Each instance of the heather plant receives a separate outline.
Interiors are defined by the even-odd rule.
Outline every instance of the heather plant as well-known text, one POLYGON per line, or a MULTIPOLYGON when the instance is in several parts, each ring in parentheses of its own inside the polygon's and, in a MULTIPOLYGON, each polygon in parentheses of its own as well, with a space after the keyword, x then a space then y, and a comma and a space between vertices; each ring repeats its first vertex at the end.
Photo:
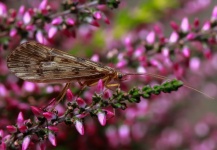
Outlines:
POLYGON ((217 115, 208 113, 193 125, 185 116, 185 112, 194 102, 195 95, 209 99, 216 99, 217 86, 213 82, 217 68, 217 55, 215 51, 217 43, 217 6, 214 6, 210 17, 204 22, 196 17, 190 22, 188 17, 208 8, 211 1, 202 2, 198 0, 182 1, 157 0, 142 2, 139 6, 135 4, 131 6, 130 2, 115 0, 80 0, 76 1, 68 0, 62 2, 43 0, 20 4, 15 8, 10 8, 10 2, 0 2, 0 108, 0 145, 1 149, 39 149, 43 150, 52 148, 61 149, 145 149, 168 150, 172 149, 213 150, 217 148, 217 115), (15 47, 27 41, 34 41, 63 50, 71 49, 69 53, 75 56, 83 57, 110 66, 123 73, 128 73, 126 80, 120 82, 120 87, 108 89, 103 80, 99 80, 96 86, 87 87, 82 91, 78 83, 74 82, 67 90, 65 96, 61 102, 57 103, 57 97, 64 84, 56 84, 28 82, 18 78, 8 70, 6 62, 7 57, 15 47), (168 28, 165 22, 170 22, 171 31, 166 31, 168 28), (204 88, 204 92, 198 91, 199 87, 204 88), (179 21, 172 21, 175 17, 179 21))

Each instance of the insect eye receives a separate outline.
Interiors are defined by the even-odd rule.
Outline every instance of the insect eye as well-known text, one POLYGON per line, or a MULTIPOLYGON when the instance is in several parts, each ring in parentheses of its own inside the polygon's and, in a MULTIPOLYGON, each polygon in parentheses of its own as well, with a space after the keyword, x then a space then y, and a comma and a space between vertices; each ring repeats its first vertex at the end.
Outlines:
POLYGON ((122 79, 123 75, 122 74, 118 74, 118 79, 122 79))

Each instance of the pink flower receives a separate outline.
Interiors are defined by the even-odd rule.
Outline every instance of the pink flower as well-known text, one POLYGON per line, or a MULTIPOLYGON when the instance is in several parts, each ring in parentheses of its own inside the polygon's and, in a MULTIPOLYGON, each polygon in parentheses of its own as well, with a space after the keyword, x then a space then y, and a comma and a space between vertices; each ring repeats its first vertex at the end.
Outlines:
POLYGON ((1 2, 0 3, 0 16, 2 16, 6 15, 7 11, 7 8, 5 4, 1 2))
POLYGON ((83 123, 81 121, 77 120, 75 122, 75 126, 78 132, 82 135, 84 135, 84 130, 83 123))
POLYGON ((217 19, 217 6, 215 6, 212 13, 211 20, 216 21, 217 19))
POLYGON ((177 32, 172 32, 172 34, 170 36, 169 41, 170 43, 174 43, 178 41, 179 37, 179 36, 177 32))
POLYGON ((76 100, 76 101, 79 106, 79 107, 83 108, 86 107, 87 104, 86 103, 82 98, 78 97, 76 100))
POLYGON ((6 127, 8 131, 8 132, 12 133, 16 133, 17 132, 17 128, 16 127, 12 125, 10 125, 6 126, 6 127))
POLYGON ((25 24, 29 24, 31 21, 31 16, 29 12, 30 11, 26 11, 23 17, 23 21, 25 24))
POLYGON ((58 132, 59 130, 60 129, 55 126, 48 126, 48 129, 54 132, 58 132))
POLYGON ((99 11, 95 11, 93 14, 94 18, 98 20, 102 18, 101 12, 99 11))
POLYGON ((73 94, 70 89, 67 89, 66 96, 67 100, 70 102, 72 102, 75 96, 73 94))
POLYGON ((11 36, 9 37, 14 37, 17 33, 17 31, 14 27, 12 30, 11 28, 9 35, 11 36))
POLYGON ((187 46, 183 47, 182 52, 182 53, 186 58, 190 57, 190 50, 187 46))
POLYGON ((41 10, 46 9, 47 5, 47 0, 42 0, 39 6, 40 11, 41 10))
POLYGON ((62 17, 56 17, 58 18, 54 18, 51 23, 53 25, 58 25, 62 23, 62 17))
POLYGON ((174 31, 178 31, 179 29, 179 27, 177 23, 173 21, 171 21, 170 24, 171 28, 172 27, 174 31))
POLYGON ((185 33, 189 31, 190 27, 188 18, 186 17, 182 19, 181 26, 180 27, 183 33, 184 32, 185 33))
POLYGON ((22 112, 21 111, 18 115, 17 119, 17 123, 18 127, 22 126, 24 122, 24 117, 22 112))
POLYGON ((155 41, 155 33, 153 31, 151 32, 147 35, 146 40, 148 44, 153 44, 155 41))
POLYGON ((66 24, 69 25, 73 26, 74 24, 75 26, 75 22, 74 19, 70 18, 67 18, 66 20, 66 24))
POLYGON ((52 145, 55 146, 57 145, 56 140, 56 139, 55 135, 51 132, 49 132, 48 137, 49 140, 52 145))
POLYGON ((38 30, 40 31, 37 31, 36 36, 37 41, 40 43, 44 44, 45 42, 45 38, 42 32, 43 31, 38 30))
POLYGON ((102 79, 101 78, 98 82, 97 87, 97 91, 98 93, 102 93, 104 88, 104 84, 102 79))
POLYGON ((30 139, 31 141, 30 136, 25 136, 27 137, 24 137, 22 145, 22 150, 26 150, 28 147, 30 143, 30 139))
POLYGON ((206 21, 203 26, 202 29, 204 31, 208 31, 209 30, 211 26, 209 21, 206 21))
POLYGON ((42 115, 42 110, 41 110, 38 108, 34 106, 31 106, 31 109, 33 113, 36 117, 38 117, 42 115))
POLYGON ((44 112, 43 115, 46 119, 50 120, 56 118, 56 115, 54 113, 50 112, 44 112))
POLYGON ((57 27, 56 27, 53 26, 49 28, 48 33, 48 38, 51 38, 49 39, 53 38, 53 37, 57 32, 58 31, 57 27))
POLYGON ((102 126, 105 126, 106 122, 106 116, 105 112, 101 111, 100 110, 97 114, 98 118, 99 121, 102 126))

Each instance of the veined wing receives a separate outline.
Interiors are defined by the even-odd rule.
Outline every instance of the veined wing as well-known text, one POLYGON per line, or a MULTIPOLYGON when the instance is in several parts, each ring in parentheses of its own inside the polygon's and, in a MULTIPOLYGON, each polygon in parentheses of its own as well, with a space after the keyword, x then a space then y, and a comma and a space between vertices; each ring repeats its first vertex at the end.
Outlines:
POLYGON ((70 82, 74 80, 89 80, 93 79, 102 78, 110 74, 114 73, 114 69, 92 61, 70 55, 67 53, 56 49, 50 48, 41 44, 34 42, 26 42, 17 47, 9 56, 7 60, 8 68, 18 77, 24 80, 35 82, 51 82, 55 83, 64 82, 70 82))

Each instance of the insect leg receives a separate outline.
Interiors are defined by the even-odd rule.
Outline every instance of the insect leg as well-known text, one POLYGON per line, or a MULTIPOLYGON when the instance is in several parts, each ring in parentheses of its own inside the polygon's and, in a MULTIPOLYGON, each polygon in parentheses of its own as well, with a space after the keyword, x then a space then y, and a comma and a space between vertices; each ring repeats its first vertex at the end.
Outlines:
POLYGON ((69 87, 71 83, 66 83, 66 84, 63 89, 57 97, 56 100, 57 100, 56 103, 51 110, 53 111, 56 106, 58 105, 65 95, 67 90, 69 87))

